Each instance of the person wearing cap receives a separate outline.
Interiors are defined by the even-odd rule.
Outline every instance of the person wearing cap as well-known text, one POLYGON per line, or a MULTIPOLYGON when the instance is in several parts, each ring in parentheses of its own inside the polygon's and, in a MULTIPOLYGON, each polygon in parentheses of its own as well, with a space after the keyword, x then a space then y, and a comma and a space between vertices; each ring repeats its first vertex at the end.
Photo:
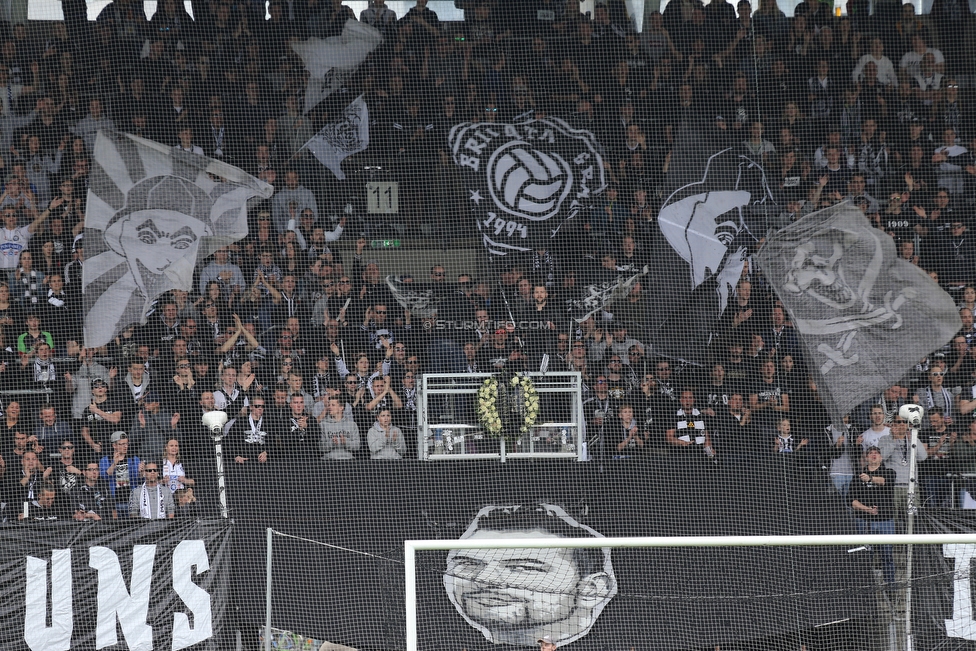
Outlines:
MULTIPOLYGON (((849 495, 850 503, 853 509, 856 528, 859 534, 895 534, 893 488, 896 481, 895 471, 883 465, 882 451, 878 446, 870 445, 863 455, 863 468, 851 483, 849 495)), ((880 545, 876 547, 881 556, 884 581, 889 584, 895 582, 895 568, 891 545, 880 545)))
POLYGON ((108 383, 100 377, 95 377, 91 382, 91 399, 82 412, 82 437, 94 455, 101 455, 107 452, 110 437, 122 421, 123 410, 115 396, 108 396, 108 383))
POLYGON ((938 243, 935 248, 933 259, 943 286, 959 287, 970 284, 976 279, 976 239, 968 230, 969 222, 960 215, 954 215, 949 223, 949 228, 943 232, 942 237, 937 239, 938 243))
POLYGON ((555 651, 557 648, 557 644, 553 640, 551 636, 547 635, 543 637, 538 639, 537 642, 540 647, 540 651, 555 651))
POLYGON ((99 464, 100 476, 107 480, 111 497, 113 518, 126 518, 129 514, 129 502, 132 489, 139 483, 141 459, 137 456, 129 454, 129 441, 127 433, 121 430, 117 430, 111 434, 112 451, 110 455, 103 456, 99 464))

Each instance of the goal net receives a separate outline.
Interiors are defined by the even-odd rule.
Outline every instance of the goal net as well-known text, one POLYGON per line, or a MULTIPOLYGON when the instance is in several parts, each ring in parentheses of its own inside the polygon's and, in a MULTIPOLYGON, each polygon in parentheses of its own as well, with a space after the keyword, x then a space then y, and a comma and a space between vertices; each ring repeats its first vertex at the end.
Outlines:
POLYGON ((591 530, 557 532, 555 526, 505 530, 485 521, 486 527, 459 541, 406 541, 407 608, 406 649, 481 648, 498 644, 529 646, 548 639, 560 646, 582 641, 582 648, 734 649, 917 649, 945 643, 941 627, 950 635, 944 648, 967 648, 976 633, 972 614, 970 564, 976 551, 973 535, 917 535, 909 552, 906 536, 799 536, 680 538, 593 538, 591 530))

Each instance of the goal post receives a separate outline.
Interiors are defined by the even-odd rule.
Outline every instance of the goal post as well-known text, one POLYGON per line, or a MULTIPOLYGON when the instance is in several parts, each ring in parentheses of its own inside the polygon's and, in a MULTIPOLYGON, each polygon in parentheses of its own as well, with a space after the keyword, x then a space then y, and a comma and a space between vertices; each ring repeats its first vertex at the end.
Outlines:
MULTIPOLYGON (((446 551, 454 553, 460 550, 549 549, 599 549, 608 550, 628 548, 736 548, 841 547, 848 546, 850 552, 868 549, 872 546, 903 546, 936 545, 976 545, 976 534, 948 533, 944 534, 913 534, 789 535, 743 536, 562 538, 544 537, 503 538, 472 538, 456 540, 404 540, 405 605, 406 609, 405 635, 407 651, 419 651, 418 638, 418 572, 417 551, 446 551)), ((908 567, 908 575, 904 582, 909 592, 904 618, 906 639, 897 648, 911 649, 911 575, 908 567)))

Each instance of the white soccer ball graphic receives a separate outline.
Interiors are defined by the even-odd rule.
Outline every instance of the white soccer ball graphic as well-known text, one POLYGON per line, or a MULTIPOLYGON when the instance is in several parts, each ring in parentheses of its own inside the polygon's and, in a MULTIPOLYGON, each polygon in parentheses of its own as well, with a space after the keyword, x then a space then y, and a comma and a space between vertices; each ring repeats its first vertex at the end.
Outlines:
POLYGON ((535 149, 520 141, 514 141, 496 151, 489 162, 489 182, 491 194, 496 204, 505 211, 531 220, 544 220, 554 215, 572 187, 573 177, 571 167, 556 152, 546 152, 535 149))

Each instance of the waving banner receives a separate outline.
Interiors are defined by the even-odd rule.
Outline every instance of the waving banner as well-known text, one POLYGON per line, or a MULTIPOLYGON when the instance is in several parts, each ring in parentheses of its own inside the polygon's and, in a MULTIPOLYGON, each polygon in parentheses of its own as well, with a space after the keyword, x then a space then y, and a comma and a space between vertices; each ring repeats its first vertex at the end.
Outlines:
POLYGON ((413 283, 406 283, 393 276, 387 276, 386 283, 393 296, 400 306, 409 311, 413 317, 426 318, 435 312, 438 304, 444 297, 435 295, 433 289, 428 285, 420 285, 413 283))
POLYGON ((854 204, 844 203, 809 215, 772 235, 757 256, 766 277, 787 309, 807 356, 808 368, 815 374, 820 396, 835 425, 854 407, 899 381, 920 359, 947 343, 962 325, 952 298, 920 268, 899 257, 892 237, 874 228, 854 204))
POLYGON ((665 184, 670 192, 660 210, 657 221, 662 241, 655 252, 656 260, 648 287, 648 297, 656 309, 647 313, 647 330, 654 352, 699 363, 710 353, 701 342, 708 342, 740 277, 745 260, 755 251, 766 230, 767 211, 777 213, 762 165, 745 151, 733 148, 719 149, 714 144, 715 136, 696 126, 677 132, 665 184))
POLYGON ((648 273, 649 267, 645 265, 639 273, 630 276, 620 275, 615 280, 587 285, 582 288, 582 295, 570 302, 571 316, 577 323, 581 323, 594 313, 609 305, 627 297, 639 279, 648 273))
POLYGON ((548 117, 513 124, 495 123, 463 123, 454 126, 449 135, 449 143, 455 163, 466 173, 468 200, 487 251, 496 256, 526 251, 555 237, 567 222, 589 208, 593 200, 606 186, 601 154, 593 133, 574 129, 558 118, 548 117))
POLYGON ((156 297, 172 289, 191 290, 194 266, 219 248, 240 240, 247 235, 247 200, 253 197, 270 198, 275 188, 228 164, 128 134, 99 131, 94 149, 85 218, 83 283, 86 347, 103 347, 130 323, 145 323, 156 297))
POLYGON ((292 43, 292 48, 302 60, 309 74, 309 78, 305 94, 304 113, 308 112, 318 103, 342 87, 346 79, 357 70, 359 66, 373 50, 383 42, 383 35, 370 25, 354 20, 347 20, 341 35, 323 39, 314 37, 303 41, 292 43))
POLYGON ((345 176, 341 168, 341 162, 347 157, 365 150, 369 144, 369 118, 368 109, 362 94, 348 106, 337 121, 328 124, 324 127, 303 146, 308 148, 316 158, 340 180, 344 180, 345 176))
POLYGON ((8 530, 0 539, 0 553, 4 559, 0 579, 6 607, 0 613, 0 649, 46 651, 73 649, 185 649, 216 650, 234 648, 233 631, 225 623, 231 598, 231 521, 222 520, 164 520, 128 527, 105 523, 89 526, 70 520, 8 530))

